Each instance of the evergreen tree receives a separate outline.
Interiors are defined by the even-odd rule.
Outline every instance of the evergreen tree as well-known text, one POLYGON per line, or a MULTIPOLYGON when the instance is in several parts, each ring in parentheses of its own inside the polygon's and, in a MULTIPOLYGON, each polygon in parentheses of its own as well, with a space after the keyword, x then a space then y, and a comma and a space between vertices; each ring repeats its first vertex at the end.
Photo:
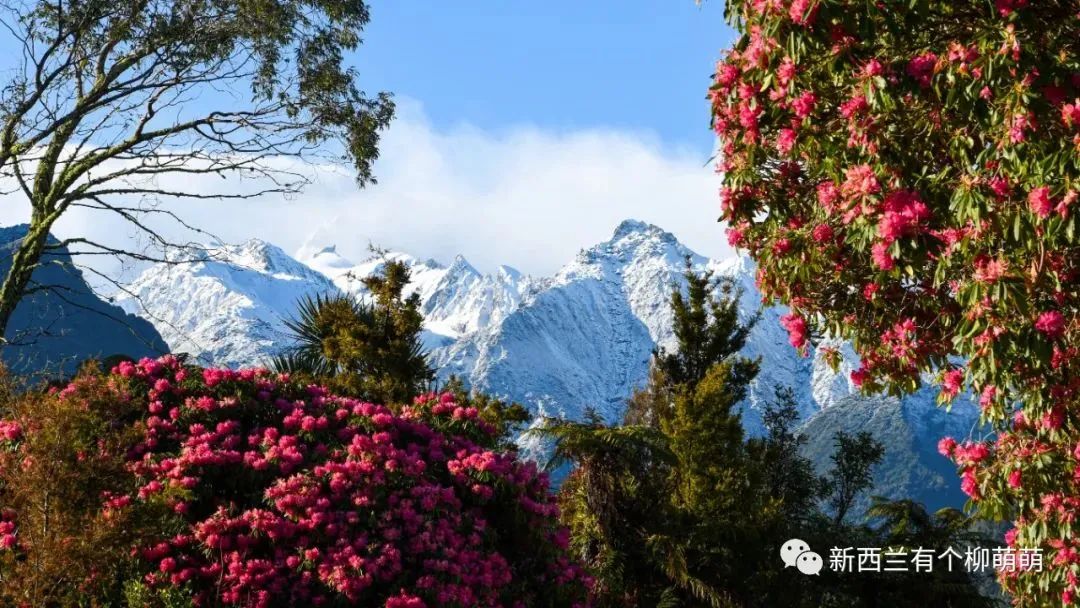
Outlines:
MULTIPOLYGON (((672 290, 670 305, 673 318, 673 330, 678 347, 670 352, 660 347, 654 355, 655 364, 671 384, 687 387, 698 384, 713 366, 735 355, 742 347, 758 317, 744 321, 740 319, 738 305, 739 293, 730 277, 716 277, 709 271, 700 274, 694 271, 688 257, 683 275, 687 285, 686 295, 678 288, 672 290)), ((736 392, 745 386, 732 385, 736 392)))
POLYGON ((884 448, 866 431, 853 435, 840 431, 834 437, 836 450, 831 458, 834 465, 826 480, 830 493, 828 504, 833 513, 835 525, 842 524, 858 497, 873 485, 872 469, 884 457, 884 448))
POLYGON ((801 455, 800 450, 807 440, 795 431, 799 416, 793 389, 789 387, 779 387, 776 392, 776 399, 765 406, 762 418, 766 433, 764 438, 751 441, 748 447, 751 451, 751 459, 760 464, 764 493, 774 501, 774 508, 779 509, 781 520, 788 523, 790 528, 798 528, 813 512, 818 502, 828 490, 825 481, 817 476, 810 461, 801 455))
POLYGON ((415 293, 403 298, 403 293, 410 280, 410 272, 406 264, 388 259, 380 273, 362 279, 371 295, 371 302, 363 301, 349 295, 310 296, 300 302, 297 317, 287 322, 295 341, 295 347, 273 360, 274 369, 309 376, 344 394, 355 396, 378 403, 401 404, 410 402, 428 387, 434 376, 422 349, 421 334, 423 326, 419 295, 415 293))
POLYGON ((560 498, 563 520, 570 530, 572 551, 589 569, 596 579, 596 604, 600 607, 659 605, 669 583, 649 543, 650 538, 668 536, 674 516, 668 496, 668 478, 661 471, 672 465, 676 459, 668 447, 666 438, 655 428, 645 425, 609 427, 591 410, 582 422, 547 420, 545 426, 531 431, 555 442, 553 454, 547 466, 550 471, 573 462, 577 466, 562 484, 560 498))
MULTIPOLYGON (((824 570, 819 578, 784 568, 777 551, 790 537, 806 540, 827 559, 830 546, 885 546, 899 540, 882 529, 847 523, 848 515, 873 482, 873 468, 882 458, 883 448, 868 435, 837 434, 833 469, 821 478, 799 451, 804 440, 795 430, 799 415, 792 389, 781 389, 764 411, 765 437, 745 438, 738 409, 758 369, 758 362, 739 355, 754 319, 739 320, 738 293, 729 282, 687 271, 688 290, 674 289, 671 300, 677 347, 656 352, 647 385, 631 395, 623 425, 610 428, 595 413, 581 422, 547 420, 544 427, 531 431, 555 442, 551 467, 576 464, 559 492, 563 521, 571 530, 571 549, 596 578, 596 604, 601 607, 648 606, 791 608, 910 606, 985 606, 969 578, 947 577, 915 594, 904 595, 904 588, 915 580, 883 574, 852 578, 824 570)), ((922 540, 942 548, 965 532, 970 521, 942 520, 941 526, 957 524, 945 534, 930 534, 922 540)))
POLYGON ((754 544, 740 532, 753 529, 740 520, 755 510, 747 501, 752 484, 736 405, 743 400, 759 364, 738 355, 755 320, 740 320, 736 292, 731 281, 693 272, 688 260, 685 275, 688 290, 673 289, 671 302, 677 348, 656 351, 648 385, 630 397, 624 426, 608 427, 595 416, 583 422, 551 421, 536 432, 556 442, 551 467, 570 461, 578 466, 562 487, 562 505, 578 556, 591 567, 598 581, 598 601, 601 606, 652 605, 724 606, 738 605, 733 590, 737 563, 735 547, 754 544))

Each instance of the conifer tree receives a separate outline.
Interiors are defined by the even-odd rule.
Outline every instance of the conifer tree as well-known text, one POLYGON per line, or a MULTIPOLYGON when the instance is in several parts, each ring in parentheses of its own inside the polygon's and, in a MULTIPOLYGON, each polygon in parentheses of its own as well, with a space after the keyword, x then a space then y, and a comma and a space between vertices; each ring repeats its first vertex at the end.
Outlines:
MULTIPOLYGON (((822 479, 799 451, 804 440, 795 429, 799 414, 792 389, 781 389, 764 411, 765 437, 745 438, 739 413, 759 364, 740 355, 755 318, 741 319, 736 302, 739 294, 729 281, 687 270, 687 290, 674 288, 671 299, 676 347, 656 350, 648 383, 630 397, 623 426, 610 427, 594 414, 581 422, 547 420, 547 426, 531 431, 555 442, 551 467, 576 464, 559 491, 563 520, 571 532, 571 548, 595 578, 596 605, 601 607, 648 606, 799 608, 905 606, 988 606, 968 577, 946 577, 910 596, 903 591, 914 580, 870 576, 855 580, 823 572, 820 580, 783 567, 778 550, 790 538, 806 539, 825 556, 830 546, 882 546, 896 538, 883 529, 844 521, 871 484, 873 468, 882 457, 882 446, 867 435, 838 435, 833 469, 822 479)), ((934 536, 935 546, 958 539, 968 528, 966 522, 942 537, 934 536)))
POLYGON ((757 362, 738 355, 755 320, 740 320, 736 291, 730 281, 695 272, 687 261, 685 293, 677 286, 670 297, 677 348, 656 350, 649 383, 630 398, 624 426, 607 427, 597 417, 581 422, 553 421, 537 432, 556 442, 551 467, 572 460, 578 467, 562 486, 562 505, 578 556, 591 567, 597 579, 598 603, 602 606, 674 604, 712 606, 738 605, 732 588, 733 547, 745 540, 746 515, 755 512, 746 500, 751 482, 737 407, 758 370, 757 362))
POLYGON ((828 503, 834 515, 834 524, 841 525, 860 494, 871 487, 873 483, 872 468, 880 462, 884 455, 884 448, 866 431, 853 435, 839 430, 834 437, 836 450, 831 458, 834 465, 826 480, 830 493, 828 503))

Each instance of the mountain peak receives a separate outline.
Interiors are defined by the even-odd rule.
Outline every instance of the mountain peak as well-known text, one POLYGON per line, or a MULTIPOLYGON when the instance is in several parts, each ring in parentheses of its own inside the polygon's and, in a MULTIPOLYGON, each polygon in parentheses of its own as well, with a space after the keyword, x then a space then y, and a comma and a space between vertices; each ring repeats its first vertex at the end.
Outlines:
POLYGON ((612 241, 616 241, 630 236, 641 235, 663 235, 668 234, 660 228, 652 224, 631 218, 622 221, 616 228, 612 237, 612 241))
POLYGON ((679 267, 683 265, 686 257, 690 256, 695 263, 704 263, 705 259, 699 256, 680 243, 674 235, 652 224, 630 218, 620 223, 613 234, 612 238, 580 252, 571 267, 581 264, 592 265, 603 260, 612 261, 618 265, 635 265, 644 258, 665 259, 679 267))
POLYGON ((480 273, 461 255, 457 254, 454 259, 448 270, 449 275, 467 274, 479 276, 480 273))

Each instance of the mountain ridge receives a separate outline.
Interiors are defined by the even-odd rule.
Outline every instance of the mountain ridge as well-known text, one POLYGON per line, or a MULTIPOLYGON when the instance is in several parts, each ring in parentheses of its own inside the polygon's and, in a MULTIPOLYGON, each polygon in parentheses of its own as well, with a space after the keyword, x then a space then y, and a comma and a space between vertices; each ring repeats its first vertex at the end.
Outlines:
MULTIPOLYGON (((811 424, 823 412, 843 401, 850 412, 863 408, 862 418, 873 419, 872 400, 860 398, 847 373, 857 364, 849 346, 835 342, 846 355, 842 370, 834 373, 814 350, 803 358, 791 347, 779 321, 783 307, 763 306, 754 282, 755 266, 747 256, 712 260, 693 252, 668 231, 644 222, 628 219, 617 226, 609 239, 584 249, 550 277, 531 277, 506 266, 483 275, 459 255, 448 265, 398 252, 384 252, 356 264, 340 255, 334 245, 307 243, 293 258, 271 244, 256 240, 215 250, 217 255, 190 265, 150 268, 137 280, 139 300, 149 300, 155 316, 197 333, 200 342, 214 345, 195 353, 201 362, 234 365, 263 364, 288 343, 284 324, 301 296, 321 292, 348 293, 367 298, 362 278, 380 270, 386 259, 402 261, 414 272, 408 291, 420 294, 425 321, 424 342, 441 381, 455 374, 473 388, 527 405, 535 414, 579 419, 589 407, 611 422, 619 421, 629 393, 646 382, 652 350, 674 345, 670 307, 670 290, 685 287, 684 267, 731 277, 740 291, 740 312, 747 320, 761 311, 761 318, 750 333, 743 354, 764 361, 742 408, 744 428, 753 436, 764 432, 760 413, 779 387, 792 387, 806 431, 818 435, 826 430, 859 426, 830 418, 811 424)), ((903 399, 897 419, 905 442, 936 443, 935 430, 919 427, 919 418, 937 420, 933 392, 923 392, 903 399)), ((908 466, 937 471, 925 450, 907 450, 908 466)), ((897 487, 885 488, 887 494, 917 495, 905 486, 918 478, 893 475, 897 487)), ((811 450, 818 465, 828 465, 821 449, 811 450)), ((171 346, 183 336, 161 329, 171 346)), ((974 415, 970 409, 959 407, 966 424, 974 415)), ((522 446, 531 452, 542 448, 526 441, 522 446)), ((820 436, 809 444, 821 448, 820 436)))

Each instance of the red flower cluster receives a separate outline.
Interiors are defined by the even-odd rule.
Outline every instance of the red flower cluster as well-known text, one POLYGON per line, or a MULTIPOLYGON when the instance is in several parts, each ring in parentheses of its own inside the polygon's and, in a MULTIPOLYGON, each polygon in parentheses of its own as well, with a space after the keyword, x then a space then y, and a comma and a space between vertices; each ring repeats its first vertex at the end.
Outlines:
MULTIPOLYGON (((1080 221, 1073 209, 1080 193, 1080 59, 1073 44, 1080 29, 1080 14, 1073 0, 997 0, 956 10, 956 3, 940 0, 927 3, 797 2, 786 0, 729 0, 729 21, 745 34, 721 62, 709 94, 725 189, 749 194, 722 211, 734 245, 745 248, 758 264, 758 285, 765 297, 791 308, 782 321, 794 345, 805 349, 812 331, 851 340, 862 364, 850 380, 867 390, 913 391, 936 374, 944 402, 967 390, 978 396, 984 419, 1002 439, 991 448, 941 447, 956 458, 963 488, 988 514, 1016 513, 1016 542, 1054 554, 1080 553, 1080 459, 1072 453, 1080 439, 1080 221), (1042 496, 1052 496, 1053 509, 1035 508, 1042 496)), ((1080 564, 1071 557, 1042 571, 1003 576, 1003 584, 1022 606, 1039 606, 1080 595, 1080 580, 1062 564, 1080 564)))
MULTIPOLYGON (((406 608, 442 606, 524 606, 540 595, 560 594, 566 606, 585 605, 589 581, 567 554, 567 534, 556 522, 557 509, 548 491, 548 480, 533 464, 494 450, 493 429, 479 418, 476 409, 457 405, 450 395, 428 395, 397 414, 382 406, 336 396, 317 386, 302 387, 264 370, 195 369, 169 357, 118 365, 110 382, 121 378, 127 398, 147 403, 143 439, 129 450, 130 469, 139 483, 131 496, 103 496, 103 511, 156 508, 168 513, 175 533, 137 553, 150 566, 144 582, 151 588, 189 589, 196 605, 251 606, 352 604, 406 608)), ((61 390, 61 398, 81 399, 78 385, 61 390)))
POLYGON ((0 510, 0 551, 17 549, 18 544, 16 518, 16 514, 9 509, 0 510))

